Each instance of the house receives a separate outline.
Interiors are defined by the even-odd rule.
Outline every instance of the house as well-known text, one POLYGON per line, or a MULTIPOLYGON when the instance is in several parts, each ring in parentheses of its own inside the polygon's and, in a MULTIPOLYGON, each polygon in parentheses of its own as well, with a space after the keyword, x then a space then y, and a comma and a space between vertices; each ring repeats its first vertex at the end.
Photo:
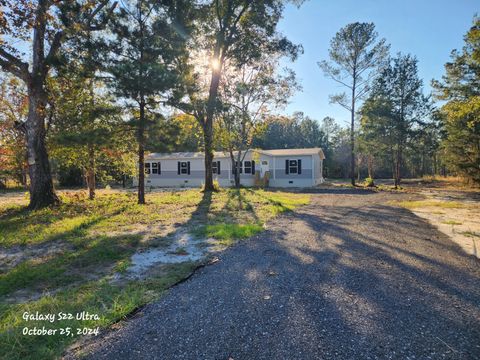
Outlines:
MULTIPOLYGON (((254 150, 248 150, 240 165, 240 181, 243 186, 253 186, 259 180, 268 179, 268 187, 311 187, 323 182, 322 174, 324 155, 322 149, 318 148, 302 149, 254 150)), ((204 166, 204 154, 199 152, 184 152, 180 153, 152 153, 146 156, 145 163, 146 185, 154 187, 200 187, 204 182, 205 171, 204 166)), ((214 179, 223 187, 233 186, 234 182, 233 168, 229 154, 225 152, 215 152, 213 166, 214 179)), ((134 185, 138 183, 135 178, 134 185)))

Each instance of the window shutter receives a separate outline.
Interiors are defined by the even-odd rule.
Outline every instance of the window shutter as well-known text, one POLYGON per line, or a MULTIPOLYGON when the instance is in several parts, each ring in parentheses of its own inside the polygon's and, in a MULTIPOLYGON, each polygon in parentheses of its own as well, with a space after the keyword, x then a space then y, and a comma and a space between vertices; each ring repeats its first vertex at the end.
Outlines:
POLYGON ((160 176, 161 172, 161 162, 158 162, 158 173, 160 176))
POLYGON ((187 172, 189 176, 190 174, 190 161, 188 161, 187 164, 187 172))
POLYGON ((241 162, 243 161, 239 162, 239 173, 242 174, 243 172, 243 162, 241 162))
POLYGON ((180 160, 179 162, 177 162, 178 167, 177 170, 177 174, 180 175, 181 164, 180 160))
POLYGON ((255 173, 255 162, 253 159, 251 163, 252 165, 252 175, 256 174, 255 173))
POLYGON ((220 166, 221 162, 219 161, 217 161, 217 174, 220 175, 221 173, 221 168, 220 166))
POLYGON ((301 174, 302 172, 302 166, 301 159, 298 159, 298 174, 301 174))
POLYGON ((285 173, 288 174, 289 174, 289 161, 287 158, 285 161, 285 173))

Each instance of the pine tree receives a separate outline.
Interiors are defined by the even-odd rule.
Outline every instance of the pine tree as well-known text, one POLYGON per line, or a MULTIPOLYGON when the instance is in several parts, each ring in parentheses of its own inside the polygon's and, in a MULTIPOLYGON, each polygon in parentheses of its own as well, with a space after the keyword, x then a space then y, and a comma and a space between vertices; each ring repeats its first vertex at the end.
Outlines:
POLYGON ((377 40, 378 36, 373 23, 360 23, 356 22, 348 25, 339 30, 331 41, 329 52, 331 62, 324 61, 317 63, 325 74, 332 79, 348 89, 349 94, 343 93, 331 96, 330 101, 338 104, 350 112, 350 175, 352 185, 355 185, 355 116, 357 103, 363 99, 368 93, 370 89, 370 84, 375 75, 374 69, 380 67, 388 52, 389 47, 385 43, 385 39, 377 40))
POLYGON ((471 28, 464 37, 465 44, 462 51, 452 51, 452 61, 444 65, 446 72, 441 81, 434 81, 433 85, 436 91, 436 96, 439 100, 448 101, 441 107, 441 115, 447 136, 442 143, 444 150, 444 161, 449 168, 470 181, 479 184, 480 180, 480 18, 476 17, 471 28))
POLYGON ((124 99, 124 105, 128 108, 136 133, 138 149, 138 204, 145 204, 145 191, 144 158, 146 142, 146 130, 149 123, 155 123, 162 115, 159 111, 160 105, 166 103, 173 94, 179 92, 182 84, 181 59, 186 56, 186 43, 190 29, 186 26, 187 19, 192 17, 191 10, 191 2, 182 0, 173 1, 133 0, 122 2, 120 13, 113 23, 112 30, 114 39, 111 43, 113 60, 107 70, 112 76, 110 84, 116 94, 124 99))

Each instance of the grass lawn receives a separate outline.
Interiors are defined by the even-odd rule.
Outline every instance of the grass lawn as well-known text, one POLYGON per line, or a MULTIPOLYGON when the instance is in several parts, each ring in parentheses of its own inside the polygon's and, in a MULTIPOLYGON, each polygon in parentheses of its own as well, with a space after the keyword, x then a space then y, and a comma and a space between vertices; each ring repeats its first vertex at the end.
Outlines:
POLYGON ((76 329, 106 327, 123 318, 137 308, 157 298, 167 288, 188 276, 198 266, 199 262, 187 262, 165 265, 153 275, 143 280, 112 282, 113 274, 123 272, 128 268, 131 255, 139 249, 162 246, 176 229, 184 229, 199 237, 215 238, 221 245, 229 245, 240 239, 247 238, 262 230, 265 222, 275 216, 309 202, 309 195, 248 189, 235 190, 231 189, 213 193, 202 193, 197 189, 182 191, 148 193, 146 206, 137 206, 135 194, 130 192, 100 192, 96 200, 88 201, 84 192, 63 193, 61 206, 30 212, 17 203, 11 205, 4 199, 0 206, 0 254, 8 255, 9 262, 0 266, 0 357, 8 359, 51 359, 59 356, 66 347, 78 338, 76 329), (74 335, 57 334, 50 336, 21 335, 24 327, 34 328, 69 329, 74 335), (99 315, 100 320, 60 319, 59 312, 76 314, 83 311, 99 315), (41 321, 27 321, 22 318, 23 313, 57 314, 55 322, 41 321))

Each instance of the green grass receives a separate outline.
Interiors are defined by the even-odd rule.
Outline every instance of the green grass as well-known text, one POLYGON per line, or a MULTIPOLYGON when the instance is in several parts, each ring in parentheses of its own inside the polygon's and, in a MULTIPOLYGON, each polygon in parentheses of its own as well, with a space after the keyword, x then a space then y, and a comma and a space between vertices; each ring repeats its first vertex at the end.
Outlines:
MULTIPOLYGON (((87 326, 104 328, 123 318, 137 308, 157 298, 169 287, 189 275, 199 264, 190 262, 163 266, 153 277, 140 281, 111 282, 113 273, 125 273, 130 265, 130 256, 141 247, 155 246, 169 240, 168 235, 158 235, 158 229, 175 227, 188 230, 198 236, 215 238, 219 243, 228 246, 238 240, 247 238, 262 230, 265 222, 279 214, 309 203, 309 195, 248 189, 231 189, 210 193, 203 193, 196 189, 182 191, 147 193, 147 205, 136 205, 136 194, 115 192, 100 193, 95 201, 88 201, 85 195, 79 192, 62 195, 61 205, 36 211, 28 211, 22 206, 5 203, 5 197, 0 206, 0 247, 17 251, 23 248, 38 251, 44 255, 28 258, 0 274, 0 358, 13 359, 50 359, 59 357, 66 347, 74 341, 76 337, 54 336, 25 336, 20 333, 25 326, 58 328, 67 327, 73 328, 87 326), (21 317, 24 311, 46 313, 74 313, 85 311, 96 313, 101 317, 100 321, 63 320, 52 324, 48 322, 25 322, 21 317), (39 251, 50 247, 59 249, 53 253, 39 251)), ((178 248, 178 253, 184 253, 184 249, 178 248)))
POLYGON ((452 225, 461 225, 464 223, 454 220, 447 220, 442 222, 443 224, 452 225))
POLYGON ((231 245, 235 240, 248 238, 263 230, 262 226, 258 224, 247 224, 243 225, 239 224, 217 224, 215 225, 207 225, 202 227, 195 232, 197 236, 205 238, 214 238, 219 240, 219 244, 224 245, 231 245))
POLYGON ((472 231, 464 231, 466 232, 461 232, 461 234, 465 236, 474 238, 476 237, 480 237, 480 234, 472 231))
POLYGON ((111 285, 107 279, 89 282, 73 289, 67 289, 50 296, 45 296, 38 300, 16 305, 0 305, 2 320, 0 324, 0 346, 2 358, 9 359, 50 359, 57 358, 70 343, 79 337, 75 332, 77 328, 87 327, 92 328, 98 327, 103 328, 122 319, 134 310, 161 295, 164 290, 189 275, 197 265, 193 263, 183 263, 167 267, 162 275, 145 281, 130 282, 125 286, 111 285), (44 314, 56 314, 58 319, 58 312, 75 314, 82 311, 87 311, 91 314, 99 314, 100 321, 63 320, 52 323, 45 321, 26 321, 21 317, 24 312, 34 313, 38 312, 44 314), (53 336, 30 336, 22 334, 22 329, 26 327, 33 328, 33 326, 51 328, 71 328, 74 332, 74 336, 68 336, 57 334, 53 336))
POLYGON ((389 203, 410 209, 427 207, 446 208, 468 208, 468 205, 460 202, 452 201, 425 200, 421 200, 417 201, 394 201, 389 203))

